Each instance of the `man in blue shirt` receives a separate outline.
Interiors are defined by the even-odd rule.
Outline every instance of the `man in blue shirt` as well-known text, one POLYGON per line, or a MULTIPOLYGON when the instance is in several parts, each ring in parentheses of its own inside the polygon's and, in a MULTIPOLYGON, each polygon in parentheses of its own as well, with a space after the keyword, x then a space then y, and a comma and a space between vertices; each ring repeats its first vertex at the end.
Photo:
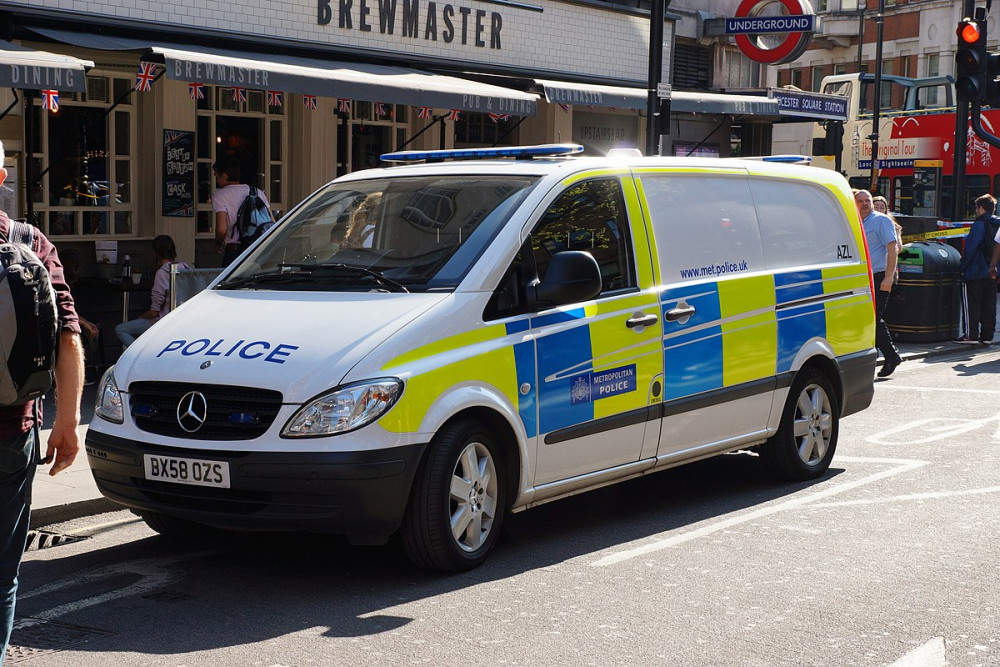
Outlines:
POLYGON ((997 200, 991 194, 984 194, 976 199, 977 218, 971 227, 965 242, 960 264, 963 281, 963 293, 966 319, 965 324, 966 335, 955 342, 989 345, 995 333, 997 288, 996 278, 990 275, 991 258, 994 251, 994 238, 1000 228, 1000 218, 994 215, 997 200))
POLYGON ((884 377, 890 376, 902 361, 895 347, 884 319, 884 314, 894 282, 899 246, 892 221, 887 215, 874 211, 872 195, 868 190, 859 190, 855 195, 855 199, 867 240, 870 261, 874 279, 876 314, 876 345, 883 357, 883 365, 877 376, 884 377))

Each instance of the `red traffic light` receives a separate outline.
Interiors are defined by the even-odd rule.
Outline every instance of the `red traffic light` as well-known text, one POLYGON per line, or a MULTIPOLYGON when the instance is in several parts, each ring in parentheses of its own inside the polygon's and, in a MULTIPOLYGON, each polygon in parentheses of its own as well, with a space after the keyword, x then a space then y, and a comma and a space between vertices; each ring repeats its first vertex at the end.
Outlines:
POLYGON ((957 32, 959 38, 962 43, 970 45, 976 43, 980 40, 981 32, 978 23, 974 21, 962 21, 959 25, 957 32))

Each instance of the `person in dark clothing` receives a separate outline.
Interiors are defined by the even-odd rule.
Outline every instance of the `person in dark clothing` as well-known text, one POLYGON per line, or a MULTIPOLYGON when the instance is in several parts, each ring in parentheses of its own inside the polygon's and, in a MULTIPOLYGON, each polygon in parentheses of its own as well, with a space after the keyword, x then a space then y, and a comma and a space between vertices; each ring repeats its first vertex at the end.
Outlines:
MULTIPOLYGON (((40 405, 36 413, 33 402, 0 406, 0 595, 3 599, 3 616, 0 628, 0 666, 12 630, 19 568, 29 528, 31 487, 37 465, 41 459, 36 424, 42 418, 40 405)), ((31 248, 48 270, 54 293, 61 327, 55 366, 56 396, 56 413, 46 448, 46 461, 53 462, 49 474, 54 475, 71 465, 79 450, 78 428, 83 380, 83 355, 80 340, 80 326, 71 294, 63 275, 63 269, 55 248, 47 238, 36 230, 31 248)), ((0 210, 0 239, 8 240, 10 221, 4 212, 0 210)), ((7 172, 3 167, 4 151, 0 141, 0 186, 6 178, 7 172)))
POLYGON ((976 199, 977 218, 969 230, 960 262, 963 282, 963 311, 965 315, 965 335, 955 341, 960 343, 990 345, 994 336, 996 325, 997 280, 990 276, 990 265, 994 244, 993 239, 1000 228, 1000 219, 995 214, 997 200, 991 195, 985 194, 976 199))

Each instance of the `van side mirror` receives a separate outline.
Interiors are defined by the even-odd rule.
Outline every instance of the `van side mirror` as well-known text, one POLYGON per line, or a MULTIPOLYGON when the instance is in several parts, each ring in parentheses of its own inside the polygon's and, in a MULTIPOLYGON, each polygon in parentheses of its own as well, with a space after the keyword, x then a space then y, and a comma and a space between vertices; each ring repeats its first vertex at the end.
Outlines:
POLYGON ((563 251, 553 256, 548 266, 544 280, 528 288, 528 296, 533 305, 542 306, 555 306, 589 300, 597 296, 602 289, 602 280, 599 267, 592 255, 583 251, 563 251))

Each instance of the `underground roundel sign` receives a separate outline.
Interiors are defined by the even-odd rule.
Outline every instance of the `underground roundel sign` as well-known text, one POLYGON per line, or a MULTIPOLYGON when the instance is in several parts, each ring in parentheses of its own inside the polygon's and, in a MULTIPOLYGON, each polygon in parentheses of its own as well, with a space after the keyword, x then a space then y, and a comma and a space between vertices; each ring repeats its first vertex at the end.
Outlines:
POLYGON ((733 35, 738 46, 745 55, 754 61, 766 64, 779 64, 789 62, 799 57, 806 48, 816 27, 816 18, 809 0, 742 0, 735 17, 726 19, 726 33, 733 35))

